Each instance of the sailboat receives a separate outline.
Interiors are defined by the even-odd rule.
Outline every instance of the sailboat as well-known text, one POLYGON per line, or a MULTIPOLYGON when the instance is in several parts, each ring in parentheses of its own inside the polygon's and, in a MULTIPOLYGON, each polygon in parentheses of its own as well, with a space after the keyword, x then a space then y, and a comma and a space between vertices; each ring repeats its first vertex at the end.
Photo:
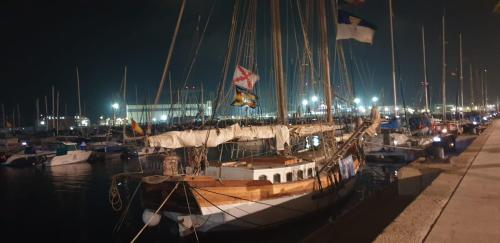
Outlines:
MULTIPOLYGON (((142 203, 146 209, 144 215, 145 227, 153 221, 153 215, 160 212, 178 225, 178 235, 184 236, 192 233, 241 229, 248 229, 269 226, 302 216, 332 205, 352 192, 358 173, 364 166, 362 143, 365 136, 374 134, 380 122, 380 114, 373 108, 373 120, 364 120, 344 142, 336 143, 331 105, 332 101, 330 82, 325 1, 317 1, 320 17, 321 35, 322 58, 324 81, 326 123, 299 125, 291 126, 288 122, 282 60, 279 0, 271 0, 273 54, 278 108, 278 124, 262 126, 242 126, 236 124, 222 128, 211 127, 204 130, 173 131, 148 137, 149 146, 165 148, 167 155, 163 162, 163 174, 142 177, 142 203), (237 141, 247 141, 269 139, 274 142, 274 150, 270 155, 241 158, 236 161, 209 163, 207 154, 210 149, 217 148, 226 143, 237 141), (303 139, 313 135, 321 137, 321 147, 317 150, 303 150, 291 152, 292 139, 303 139), (177 148, 187 151, 187 156, 181 158, 176 153, 177 148)), ((182 16, 185 1, 182 2, 180 16, 182 16)))

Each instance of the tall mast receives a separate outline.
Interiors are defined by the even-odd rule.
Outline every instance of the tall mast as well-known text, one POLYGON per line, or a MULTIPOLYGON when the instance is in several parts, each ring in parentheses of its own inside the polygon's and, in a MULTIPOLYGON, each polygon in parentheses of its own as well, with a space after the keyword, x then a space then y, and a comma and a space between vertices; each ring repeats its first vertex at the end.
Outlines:
POLYGON ((57 91, 56 108, 56 135, 58 135, 59 131, 59 103, 60 93, 61 92, 57 91))
POLYGON ((36 123, 34 127, 36 131, 37 129, 37 128, 40 124, 39 117, 40 119, 39 103, 39 98, 37 98, 36 101, 36 123))
POLYGON ((327 123, 333 123, 332 110, 332 95, 330 79, 330 71, 329 54, 327 34, 327 26, 325 0, 321 0, 317 2, 320 16, 320 20, 321 36, 320 35, 321 41, 322 59, 324 76, 323 79, 324 92, 326 107, 326 119, 327 123))
POLYGON ((285 92, 284 91, 284 79, 282 59, 281 36, 280 17, 280 13, 279 0, 271 0, 272 31, 273 51, 274 70, 276 86, 276 90, 278 107, 278 122, 282 124, 288 124, 288 116, 285 92))
MULTIPOLYGON (((46 95, 44 96, 45 104, 45 117, 47 117, 48 113, 48 100, 46 95)), ((47 125, 48 127, 48 124, 47 125)))
POLYGON ((5 128, 6 123, 5 116, 5 109, 4 104, 1 104, 2 114, 2 128, 5 128))
MULTIPOLYGON (((157 91, 154 102, 153 107, 158 104, 160 100, 161 94, 164 84, 169 68, 171 61, 172 56, 177 37, 179 31, 180 25, 183 15, 186 1, 182 0, 179 14, 177 20, 172 40, 170 44, 169 50, 164 68, 162 74, 162 75, 159 86, 157 90, 157 91)), ((148 118, 148 123, 147 134, 151 134, 151 123, 148 118)))
POLYGON ((390 23, 390 27, 391 47, 392 67, 392 71, 393 91, 393 99, 394 111, 394 115, 397 116, 397 99, 396 78, 396 73, 395 68, 396 70, 395 60, 394 39, 393 15, 392 2, 392 0, 389 0, 390 23))
MULTIPOLYGON (((124 78, 123 83, 124 81, 123 88, 123 100, 125 112, 125 118, 127 118, 127 103, 126 99, 127 81, 127 67, 125 64, 124 71, 124 78)), ((123 141, 126 137, 126 124, 125 120, 122 125, 122 131, 123 141)))
POLYGON ((442 20, 442 115, 443 119, 441 120, 446 121, 446 47, 445 26, 445 15, 443 15, 442 20))
POLYGON ((485 110, 487 110, 488 96, 488 81, 487 70, 485 67, 484 72, 484 96, 485 110))
POLYGON ((480 70, 481 84, 481 106, 483 106, 482 110, 483 108, 484 110, 485 102, 485 96, 484 92, 485 94, 484 78, 484 74, 483 70, 480 70))
POLYGON ((470 104, 473 106, 475 102, 474 96, 474 92, 473 77, 473 70, 471 62, 469 65, 469 72, 470 78, 469 76, 470 82, 470 104))
POLYGON ((12 112, 12 128, 15 129, 16 127, 15 112, 15 107, 13 107, 12 112))
POLYGON ((460 44, 459 42, 460 48, 460 85, 460 99, 462 110, 464 106, 464 99, 463 99, 464 94, 463 69, 463 58, 462 41, 462 35, 460 32, 459 36, 460 44))
POLYGON ((56 128, 55 127, 55 89, 53 85, 52 87, 52 129, 56 128))
POLYGON ((425 33, 424 26, 422 26, 422 42, 423 60, 423 66, 424 78, 423 83, 425 99, 425 112, 429 112, 429 108, 428 89, 427 68, 426 61, 426 52, 425 37, 425 33))
POLYGON ((76 66, 77 85, 77 90, 78 106, 78 115, 81 116, 82 116, 81 108, 80 91, 80 84, 79 73, 78 66, 76 66))
POLYGON ((204 111, 205 113, 204 100, 204 93, 203 82, 201 82, 201 107, 202 113, 201 111, 202 118, 201 116, 202 124, 206 123, 205 122, 205 118, 204 111))
POLYGON ((20 106, 21 105, 17 104, 17 112, 18 120, 17 118, 18 127, 22 127, 21 123, 21 119, 20 106))

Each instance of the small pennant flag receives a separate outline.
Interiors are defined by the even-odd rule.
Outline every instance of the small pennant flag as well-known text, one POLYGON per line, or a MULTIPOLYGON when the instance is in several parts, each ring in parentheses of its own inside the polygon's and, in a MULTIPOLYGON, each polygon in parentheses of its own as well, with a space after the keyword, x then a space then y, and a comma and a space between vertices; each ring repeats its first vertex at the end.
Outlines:
POLYGON ((259 80, 259 76, 242 67, 238 65, 234 73, 233 78, 233 83, 234 85, 245 89, 249 91, 252 91, 256 82, 259 80))
POLYGON ((361 42, 366 43, 372 44, 374 35, 375 34, 376 26, 359 17, 345 11, 339 10, 338 13, 338 18, 337 33, 336 40, 349 39, 354 39, 361 42))
POLYGON ((258 97, 254 94, 251 92, 237 86, 236 87, 236 92, 234 100, 231 105, 234 106, 247 106, 253 109, 255 109, 257 105, 257 101, 258 97))
POLYGON ((132 119, 131 120, 131 125, 132 131, 136 134, 140 136, 143 136, 144 134, 144 132, 142 128, 132 119))

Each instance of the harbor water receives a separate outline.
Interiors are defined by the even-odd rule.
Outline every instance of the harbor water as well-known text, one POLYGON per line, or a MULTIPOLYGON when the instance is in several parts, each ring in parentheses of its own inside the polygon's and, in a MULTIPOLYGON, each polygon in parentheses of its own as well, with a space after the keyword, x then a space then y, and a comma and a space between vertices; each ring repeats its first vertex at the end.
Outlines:
MULTIPOLYGON (((125 160, 115 159, 103 162, 74 164, 65 166, 16 168, 0 167, 0 225, 3 239, 10 239, 14 242, 30 242, 34 241, 51 242, 129 242, 143 225, 142 216, 143 210, 139 196, 131 197, 138 184, 136 179, 121 180, 118 186, 121 193, 124 207, 132 200, 127 214, 121 219, 121 212, 114 212, 108 201, 108 193, 112 176, 118 173, 160 169, 160 159, 139 160, 125 160)), ((335 220, 336 216, 344 213, 364 199, 394 181, 394 171, 403 164, 369 164, 361 175, 355 192, 346 200, 338 205, 322 212, 269 228, 245 232, 219 233, 199 235, 200 242, 262 242, 298 242, 326 223, 335 220)), ((192 242, 197 240, 193 236, 181 239, 175 236, 173 227, 165 218, 157 227, 148 227, 140 237, 138 242, 192 242)))

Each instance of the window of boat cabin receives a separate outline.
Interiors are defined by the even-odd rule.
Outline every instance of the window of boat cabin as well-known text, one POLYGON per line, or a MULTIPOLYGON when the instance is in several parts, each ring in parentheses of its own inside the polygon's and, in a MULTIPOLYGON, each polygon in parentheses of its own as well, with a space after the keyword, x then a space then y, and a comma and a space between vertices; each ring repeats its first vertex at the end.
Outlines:
POLYGON ((304 179, 303 175, 303 173, 304 175, 303 170, 298 170, 297 175, 297 179, 299 180, 303 180, 304 179))
POLYGON ((287 182, 291 182, 293 179, 293 173, 292 172, 288 172, 287 174, 286 172, 286 180, 287 182))
POLYGON ((281 175, 279 174, 275 174, 273 177, 273 183, 280 183, 281 181, 281 175))
POLYGON ((307 171, 307 175, 309 178, 313 177, 313 172, 312 168, 309 168, 307 171))
POLYGON ((260 177, 259 175, 259 180, 263 180, 266 181, 267 180, 267 176, 265 175, 261 175, 260 177))

